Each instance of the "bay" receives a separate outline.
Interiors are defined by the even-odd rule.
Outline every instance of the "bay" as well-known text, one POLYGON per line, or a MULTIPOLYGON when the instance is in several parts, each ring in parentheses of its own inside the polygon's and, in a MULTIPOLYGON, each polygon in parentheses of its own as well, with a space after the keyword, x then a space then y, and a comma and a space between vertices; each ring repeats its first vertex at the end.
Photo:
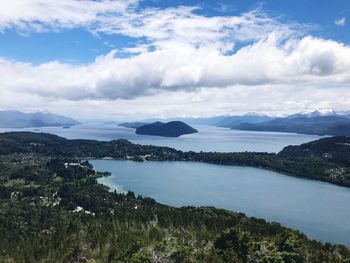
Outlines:
POLYGON ((318 181, 293 177, 262 169, 247 167, 215 165, 211 164, 187 162, 160 162, 154 161, 140 162, 111 160, 92 160, 91 162, 98 171, 111 171, 112 176, 100 178, 99 182, 119 191, 132 191, 139 195, 151 197, 159 202, 177 207, 186 205, 203 206, 213 206, 243 213, 270 221, 276 221, 288 227, 302 231, 311 238, 326 242, 341 243, 350 246, 350 210, 348 204, 350 197, 350 189, 318 181))

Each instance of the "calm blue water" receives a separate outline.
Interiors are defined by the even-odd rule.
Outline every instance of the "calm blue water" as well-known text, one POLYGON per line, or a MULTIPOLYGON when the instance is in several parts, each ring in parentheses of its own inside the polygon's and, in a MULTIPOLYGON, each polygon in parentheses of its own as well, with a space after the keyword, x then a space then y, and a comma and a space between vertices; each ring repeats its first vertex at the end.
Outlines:
POLYGON ((91 160, 96 170, 112 172, 112 176, 98 179, 102 183, 119 191, 131 190, 138 194, 151 197, 162 203, 177 206, 191 205, 200 206, 212 206, 242 212, 248 215, 266 219, 266 220, 279 222, 285 226, 300 230, 314 239, 336 243, 340 243, 350 246, 350 211, 349 207, 350 189, 312 180, 302 179, 284 175, 274 172, 255 168, 231 166, 224 166, 200 163, 182 162, 141 162, 106 160, 91 160))
POLYGON ((229 129, 210 126, 193 126, 200 132, 195 134, 185 135, 177 138, 157 137, 159 136, 136 135, 133 129, 121 127, 115 125, 81 125, 75 126, 69 129, 65 129, 54 127, 43 128, 35 129, 31 128, 23 129, 0 129, 0 132, 11 131, 15 130, 20 131, 30 131, 52 133, 70 139, 85 139, 108 140, 118 139, 122 138, 127 139, 134 143, 150 145, 166 146, 185 151, 198 151, 236 152, 247 151, 272 152, 277 152, 286 146, 300 144, 321 138, 320 136, 270 132, 258 132, 231 130, 229 129))

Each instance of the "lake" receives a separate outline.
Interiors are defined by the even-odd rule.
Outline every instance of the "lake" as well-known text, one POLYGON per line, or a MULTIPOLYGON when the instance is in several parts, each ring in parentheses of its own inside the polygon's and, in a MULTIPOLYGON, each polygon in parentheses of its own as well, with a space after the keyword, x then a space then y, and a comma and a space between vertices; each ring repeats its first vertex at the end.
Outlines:
POLYGON ((100 178, 99 182, 119 191, 125 191, 129 190, 141 195, 151 197, 159 202, 177 207, 186 205, 205 206, 213 206, 243 213, 270 221, 276 221, 288 227, 302 231, 311 238, 324 241, 344 244, 350 246, 350 211, 349 207, 350 189, 318 181, 303 179, 284 175, 267 170, 247 167, 225 166, 201 163, 183 162, 160 162, 150 161, 142 163, 138 162, 110 160, 92 160, 91 162, 98 171, 110 171, 113 176, 100 178))
POLYGON ((103 125, 101 124, 91 125, 80 125, 74 126, 69 129, 64 129, 60 127, 49 127, 34 129, 35 128, 17 129, 0 129, 0 132, 13 131, 29 131, 51 133, 70 139, 89 139, 102 140, 127 139, 131 142, 146 145, 168 146, 183 151, 197 151, 238 152, 245 151, 268 152, 277 152, 281 150, 286 146, 291 145, 296 145, 300 144, 321 138, 320 136, 288 133, 268 132, 240 131, 210 126, 193 126, 200 132, 194 134, 186 135, 176 138, 161 137, 157 136, 136 135, 134 129, 122 127, 115 124, 103 125))

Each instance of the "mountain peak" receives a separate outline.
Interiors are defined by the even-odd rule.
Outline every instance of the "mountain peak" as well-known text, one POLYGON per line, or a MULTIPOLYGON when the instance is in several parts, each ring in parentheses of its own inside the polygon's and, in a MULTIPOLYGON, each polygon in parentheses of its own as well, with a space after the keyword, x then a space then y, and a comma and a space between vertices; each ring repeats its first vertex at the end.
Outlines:
POLYGON ((266 114, 262 114, 254 112, 249 112, 243 115, 244 116, 268 116, 266 114))
POLYGON ((334 110, 330 109, 321 109, 311 112, 310 111, 307 115, 311 117, 326 116, 332 116, 339 115, 334 110))
POLYGON ((309 118, 316 117, 333 116, 341 116, 337 112, 331 109, 318 109, 320 110, 310 111, 309 111, 297 113, 287 116, 287 118, 291 118, 304 117, 309 118))

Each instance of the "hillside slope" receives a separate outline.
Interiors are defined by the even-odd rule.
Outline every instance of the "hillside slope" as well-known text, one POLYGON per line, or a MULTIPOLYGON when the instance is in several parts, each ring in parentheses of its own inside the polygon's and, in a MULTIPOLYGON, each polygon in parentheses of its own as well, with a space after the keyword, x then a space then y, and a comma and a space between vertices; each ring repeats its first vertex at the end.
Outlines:
MULTIPOLYGON (((96 181, 97 177, 108 176, 108 173, 97 173, 88 162, 78 160, 84 156, 126 158, 141 155, 168 160, 185 160, 212 161, 224 164, 239 159, 247 164, 257 162, 251 157, 274 159, 276 154, 232 153, 186 153, 168 148, 136 145, 124 140, 107 142, 88 140, 68 140, 54 135, 25 132, 17 133, 0 133, 0 262, 118 262, 147 263, 166 262, 170 263, 185 262, 213 262, 217 263, 234 262, 241 263, 264 262, 295 262, 306 263, 321 262, 344 263, 349 262, 350 250, 342 245, 325 244, 308 239, 304 234, 275 223, 212 207, 185 207, 177 208, 160 204, 151 198, 138 196, 131 192, 124 195, 110 191, 96 181)), ((317 141, 315 145, 346 143, 342 138, 335 138, 334 143, 330 141, 317 141)), ((315 152, 323 152, 316 147, 315 152)))

